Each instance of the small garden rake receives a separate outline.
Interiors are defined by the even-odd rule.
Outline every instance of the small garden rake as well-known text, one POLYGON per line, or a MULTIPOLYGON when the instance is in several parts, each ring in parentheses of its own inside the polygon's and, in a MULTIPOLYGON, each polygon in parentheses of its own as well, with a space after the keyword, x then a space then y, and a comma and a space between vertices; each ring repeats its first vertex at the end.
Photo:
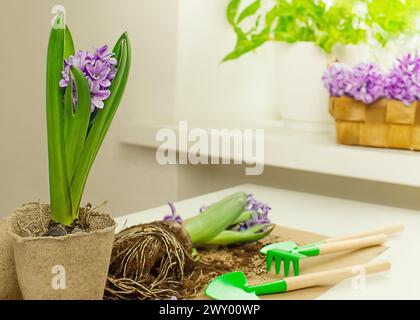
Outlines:
POLYGON ((360 249, 378 245, 385 243, 388 240, 386 234, 391 234, 399 232, 405 227, 401 224, 396 224, 389 226, 375 229, 342 237, 329 238, 322 241, 302 246, 297 246, 294 242, 290 241, 275 243, 263 247, 260 251, 263 254, 267 255, 266 260, 266 269, 270 272, 273 261, 275 262, 275 268, 276 274, 280 274, 281 265, 283 261, 284 276, 288 277, 290 273, 290 266, 293 266, 294 275, 298 276, 300 272, 300 259, 316 256, 360 249))

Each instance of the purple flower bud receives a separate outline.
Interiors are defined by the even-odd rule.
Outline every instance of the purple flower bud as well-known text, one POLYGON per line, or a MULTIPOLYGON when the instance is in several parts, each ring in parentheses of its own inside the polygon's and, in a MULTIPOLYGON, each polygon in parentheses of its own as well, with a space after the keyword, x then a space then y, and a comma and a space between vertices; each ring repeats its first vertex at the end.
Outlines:
POLYGON ((169 205, 171 210, 171 214, 166 215, 163 217, 163 221, 172 221, 177 223, 182 224, 182 220, 183 221, 180 215, 176 215, 176 210, 175 206, 171 203, 169 201, 168 205, 169 205))
POLYGON ((268 217, 268 214, 271 209, 268 205, 261 202, 259 202, 254 198, 252 194, 248 194, 247 199, 246 210, 250 210, 252 213, 252 218, 249 220, 244 222, 244 229, 246 229, 256 225, 266 224, 270 223, 270 221, 268 217))

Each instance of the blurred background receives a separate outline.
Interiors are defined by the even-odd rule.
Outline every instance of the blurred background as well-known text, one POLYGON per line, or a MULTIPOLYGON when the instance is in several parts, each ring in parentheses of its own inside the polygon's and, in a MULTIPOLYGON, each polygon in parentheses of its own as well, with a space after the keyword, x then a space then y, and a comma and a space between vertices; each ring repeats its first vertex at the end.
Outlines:
MULTIPOLYGON (((1 69, 0 76, 1 103, 0 128, 0 178, 0 216, 4 216, 24 202, 37 201, 48 202, 48 179, 45 114, 45 69, 46 51, 53 5, 60 4, 66 8, 67 23, 71 28, 77 49, 90 49, 106 44, 112 47, 121 32, 127 30, 132 42, 132 68, 125 95, 117 114, 88 179, 83 202, 98 204, 108 200, 107 211, 116 216, 156 206, 242 183, 251 183, 394 206, 420 209, 419 188, 416 184, 399 182, 405 179, 373 179, 367 175, 351 177, 352 163, 347 164, 349 174, 343 175, 315 168, 311 165, 296 168, 292 165, 270 163, 261 176, 245 176, 243 165, 159 165, 155 158, 154 133, 160 127, 176 127, 179 120, 188 120, 190 127, 235 126, 276 128, 283 117, 278 105, 284 102, 284 92, 279 87, 294 70, 286 67, 280 58, 285 56, 283 44, 269 43, 235 61, 219 63, 236 43, 236 36, 226 17, 227 0, 62 0, 58 3, 50 0, 0 0, 1 69)), ((333 119, 322 119, 322 134, 331 134, 333 119)), ((303 56, 302 63, 294 66, 295 70, 308 68, 314 60, 303 56)), ((389 175, 398 176, 399 166, 389 168, 389 175)), ((353 62, 351 50, 342 58, 353 62)), ((281 149, 268 151, 281 157, 281 149)), ((352 55, 361 55, 361 50, 354 50, 352 55)))

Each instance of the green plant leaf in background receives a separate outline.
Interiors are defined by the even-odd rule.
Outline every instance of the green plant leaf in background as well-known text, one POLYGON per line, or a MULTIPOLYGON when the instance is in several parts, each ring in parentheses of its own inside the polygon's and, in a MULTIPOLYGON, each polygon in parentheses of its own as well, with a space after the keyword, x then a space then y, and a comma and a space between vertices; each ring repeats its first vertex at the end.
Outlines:
POLYGON ((273 1, 261 0, 252 2, 241 11, 242 0, 230 0, 227 9, 227 19, 232 26, 237 36, 236 44, 233 50, 225 56, 224 61, 237 59, 244 54, 254 50, 268 41, 274 41, 292 43, 303 41, 312 42, 328 53, 332 52, 333 47, 337 44, 353 44, 366 43, 373 38, 384 46, 392 39, 402 34, 414 32, 416 23, 420 12, 420 0, 334 0, 329 8, 324 1, 308 0, 279 0, 273 1), (264 1, 273 3, 272 7, 261 11, 264 1), (364 6, 367 12, 360 14, 356 9, 364 6), (245 27, 241 24, 244 20, 248 20, 245 27), (254 23, 249 26, 253 18, 254 23))
POLYGON ((238 25, 240 23, 248 17, 249 17, 256 13, 259 8, 260 8, 261 4, 261 0, 256 0, 243 10, 241 14, 239 16, 237 20, 238 25))
POLYGON ((236 19, 238 12, 239 6, 241 2, 241 0, 231 0, 228 5, 227 8, 227 12, 226 14, 228 22, 235 28, 237 26, 236 19))

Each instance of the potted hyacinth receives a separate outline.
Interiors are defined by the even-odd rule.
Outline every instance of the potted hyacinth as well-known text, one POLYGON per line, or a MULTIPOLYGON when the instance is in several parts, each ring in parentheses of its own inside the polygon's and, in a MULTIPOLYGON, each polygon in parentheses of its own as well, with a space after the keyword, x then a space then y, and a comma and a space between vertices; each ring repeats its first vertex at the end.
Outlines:
POLYGON ((130 67, 130 43, 126 33, 121 36, 111 52, 105 45, 91 52, 85 51, 75 51, 70 29, 65 24, 64 12, 59 12, 53 22, 48 45, 46 89, 46 105, 49 169, 50 204, 28 203, 16 209, 9 219, 9 232, 14 240, 14 250, 17 278, 24 299, 102 299, 105 286, 114 237, 115 221, 108 215, 100 213, 89 205, 85 207, 80 206, 82 196, 87 177, 121 100, 126 84, 130 67))
POLYGON ((337 141, 344 144, 350 144, 420 150, 420 137, 417 130, 418 122, 416 114, 420 97, 420 56, 416 54, 407 54, 396 62, 389 72, 383 72, 378 65, 371 63, 360 64, 352 68, 341 64, 333 64, 328 68, 323 77, 324 84, 330 94, 330 112, 337 121, 337 141))
POLYGON ((416 20, 420 9, 420 2, 416 0, 337 0, 333 1, 299 0, 230 0, 227 10, 227 18, 237 37, 235 48, 225 56, 223 61, 231 61, 257 49, 268 42, 279 42, 277 54, 279 71, 278 86, 281 91, 279 98, 279 112, 286 126, 293 128, 314 131, 329 131, 331 119, 325 107, 329 98, 322 87, 320 79, 327 65, 337 59, 350 65, 369 60, 374 51, 385 46, 400 35, 414 33, 416 20))

